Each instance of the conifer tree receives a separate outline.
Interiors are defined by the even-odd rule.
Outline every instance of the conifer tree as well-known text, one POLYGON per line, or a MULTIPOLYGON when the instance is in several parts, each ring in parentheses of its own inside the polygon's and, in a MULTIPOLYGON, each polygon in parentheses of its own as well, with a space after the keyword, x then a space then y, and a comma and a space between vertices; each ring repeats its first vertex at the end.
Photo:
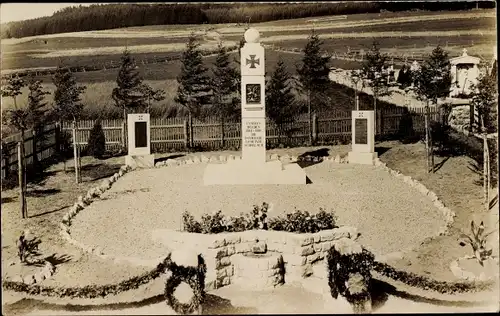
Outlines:
POLYGON ((414 89, 418 99, 426 103, 425 108, 426 112, 425 115, 426 145, 427 166, 428 172, 434 171, 434 160, 430 130, 430 113, 429 102, 437 105, 438 99, 447 97, 450 94, 451 80, 450 64, 448 54, 438 45, 432 52, 425 62, 421 66, 419 70, 414 73, 415 86, 414 89))
POLYGON ((390 94, 387 74, 389 69, 388 62, 388 57, 380 52, 379 44, 377 42, 373 42, 371 49, 367 52, 365 61, 363 62, 361 72, 366 85, 372 89, 374 106, 375 122, 377 122, 377 99, 380 97, 385 96, 390 94))
POLYGON ((281 143, 281 136, 286 132, 285 127, 285 123, 292 123, 298 112, 298 106, 292 91, 291 81, 292 77, 286 70, 285 64, 280 55, 277 64, 277 66, 272 75, 266 87, 266 114, 276 125, 278 129, 278 138, 281 143))
POLYGON ((123 110, 123 117, 125 123, 127 119, 127 110, 132 109, 144 110, 146 106, 144 91, 143 80, 140 75, 135 60, 131 55, 129 50, 125 49, 121 57, 121 66, 118 73, 116 81, 117 86, 112 91, 112 97, 115 103, 115 105, 123 110))
POLYGON ((146 113, 150 113, 151 109, 151 103, 152 101, 159 102, 165 100, 165 91, 161 89, 154 89, 149 85, 145 83, 144 82, 141 86, 141 91, 143 95, 146 102, 147 108, 146 113))
POLYGON ((238 94, 240 77, 238 72, 231 64, 226 48, 219 41, 217 55, 213 70, 212 68, 213 76, 211 79, 212 99, 213 112, 219 117, 221 126, 222 144, 221 143, 223 149, 225 145, 224 134, 224 129, 225 121, 234 118, 238 112, 238 105, 239 101, 238 94))
MULTIPOLYGON (((44 91, 40 80, 35 80, 33 76, 29 82, 28 88, 29 88, 27 111, 28 111, 29 115, 28 114, 29 125, 35 132, 33 140, 33 152, 36 153, 37 151, 37 146, 38 142, 42 140, 42 136, 43 124, 45 121, 47 109, 47 102, 45 102, 45 95, 51 94, 47 91, 44 91)), ((37 172, 41 170, 38 159, 38 155, 34 155, 33 160, 35 169, 37 172)))
POLYGON ((202 54, 199 48, 200 45, 196 38, 195 34, 192 32, 186 45, 186 49, 183 53, 181 59, 181 72, 177 78, 178 84, 177 94, 175 98, 175 102, 179 103, 187 109, 189 117, 189 124, 190 128, 189 137, 189 146, 193 147, 192 122, 193 117, 199 117, 203 106, 209 103, 210 95, 210 78, 207 73, 207 69, 203 64, 202 54))
POLYGON ((22 94, 21 90, 25 85, 25 83, 23 79, 18 76, 18 74, 14 74, 9 77, 5 86, 2 86, 2 97, 10 97, 13 99, 14 103, 14 108, 17 109, 17 96, 22 94))
MULTIPOLYGON (((83 104, 81 104, 81 95, 86 89, 86 87, 82 85, 78 85, 74 76, 68 68, 61 65, 59 65, 53 77, 53 82, 56 88, 54 95, 54 102, 52 112, 53 116, 62 123, 65 121, 73 121, 73 134, 77 136, 78 128, 78 120, 82 113, 83 109, 83 104)), ((73 139, 74 144, 73 148, 75 167, 75 175, 77 183, 79 183, 79 167, 80 161, 76 145, 76 140, 73 139)), ((64 165, 67 159, 63 159, 64 165)))
POLYGON ((325 93, 328 89, 330 82, 329 77, 330 69, 328 65, 330 60, 330 56, 322 54, 321 49, 322 42, 313 30, 304 49, 304 55, 302 59, 302 63, 297 70, 301 92, 305 95, 306 99, 307 110, 309 118, 309 142, 312 146, 313 141, 312 128, 312 114, 318 106, 325 105, 327 98, 325 93))

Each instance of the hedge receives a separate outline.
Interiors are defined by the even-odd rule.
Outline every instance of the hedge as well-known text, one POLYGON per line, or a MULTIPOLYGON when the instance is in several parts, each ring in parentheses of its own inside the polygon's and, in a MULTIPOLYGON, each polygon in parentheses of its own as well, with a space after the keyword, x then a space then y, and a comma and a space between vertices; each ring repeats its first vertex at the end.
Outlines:
POLYGON ((136 289, 140 286, 146 284, 160 276, 171 263, 170 254, 152 270, 141 275, 123 281, 116 284, 98 285, 89 285, 82 287, 71 287, 67 288, 63 287, 51 287, 35 284, 29 285, 22 282, 12 281, 4 281, 2 284, 4 290, 9 290, 17 292, 23 292, 32 295, 40 295, 52 297, 66 298, 90 298, 105 297, 109 295, 116 295, 132 289, 136 289))
POLYGON ((382 275, 394 280, 399 281, 413 287, 417 287, 426 290, 430 290, 438 292, 442 294, 449 294, 471 292, 476 292, 488 290, 496 283, 492 281, 462 282, 455 282, 439 281, 413 273, 399 270, 385 263, 375 261, 373 264, 373 270, 381 274, 382 275))

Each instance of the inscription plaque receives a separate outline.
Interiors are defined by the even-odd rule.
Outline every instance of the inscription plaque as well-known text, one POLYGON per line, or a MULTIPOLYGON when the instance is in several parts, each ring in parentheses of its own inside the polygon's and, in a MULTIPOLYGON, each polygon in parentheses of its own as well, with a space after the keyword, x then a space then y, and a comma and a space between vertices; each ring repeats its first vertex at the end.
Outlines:
POLYGON ((140 148, 147 147, 147 122, 135 122, 135 146, 136 148, 140 148))
POLYGON ((244 138, 244 146, 247 147, 264 147, 264 138, 262 126, 260 122, 258 121, 248 121, 245 123, 244 138))
POLYGON ((261 89, 260 84, 247 84, 246 87, 246 103, 249 104, 260 104, 261 102, 261 89))
POLYGON ((358 144, 368 144, 368 138, 367 140, 368 134, 368 130, 367 126, 368 120, 365 118, 356 118, 355 121, 355 143, 358 144))

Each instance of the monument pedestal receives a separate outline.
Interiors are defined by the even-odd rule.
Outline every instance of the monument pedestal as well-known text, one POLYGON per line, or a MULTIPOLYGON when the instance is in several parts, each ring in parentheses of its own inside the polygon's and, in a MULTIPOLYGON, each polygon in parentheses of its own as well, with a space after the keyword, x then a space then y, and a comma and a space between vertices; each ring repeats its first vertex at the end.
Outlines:
POLYGON ((131 167, 144 168, 154 168, 154 155, 150 154, 151 155, 127 155, 125 158, 125 164, 131 166, 131 167))
POLYGON ((351 164, 357 164, 374 165, 375 161, 375 160, 378 156, 379 155, 375 152, 356 152, 350 151, 352 152, 348 152, 348 162, 351 164))
POLYGON ((205 185, 217 185, 258 184, 306 184, 306 173, 300 166, 294 163, 283 165, 281 161, 254 162, 242 160, 231 160, 226 163, 212 163, 207 165, 203 179, 205 185))

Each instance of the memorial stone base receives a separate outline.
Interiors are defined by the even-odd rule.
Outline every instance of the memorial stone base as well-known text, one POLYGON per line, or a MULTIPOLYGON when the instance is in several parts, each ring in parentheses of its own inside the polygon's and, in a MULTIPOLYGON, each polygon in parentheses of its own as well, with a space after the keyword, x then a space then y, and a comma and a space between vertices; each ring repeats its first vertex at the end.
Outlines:
POLYGON ((225 185, 248 184, 306 184, 306 173, 300 166, 294 163, 284 164, 280 161, 255 162, 242 160, 230 160, 226 163, 214 163, 208 164, 203 177, 204 185, 225 185))
POLYGON ((144 168, 154 168, 154 155, 150 154, 151 155, 127 155, 125 158, 125 164, 131 166, 131 167, 144 168))
POLYGON ((374 165, 375 161, 378 156, 378 153, 374 152, 373 153, 367 152, 354 152, 352 151, 348 153, 348 162, 351 164, 359 164, 370 165, 374 165))

